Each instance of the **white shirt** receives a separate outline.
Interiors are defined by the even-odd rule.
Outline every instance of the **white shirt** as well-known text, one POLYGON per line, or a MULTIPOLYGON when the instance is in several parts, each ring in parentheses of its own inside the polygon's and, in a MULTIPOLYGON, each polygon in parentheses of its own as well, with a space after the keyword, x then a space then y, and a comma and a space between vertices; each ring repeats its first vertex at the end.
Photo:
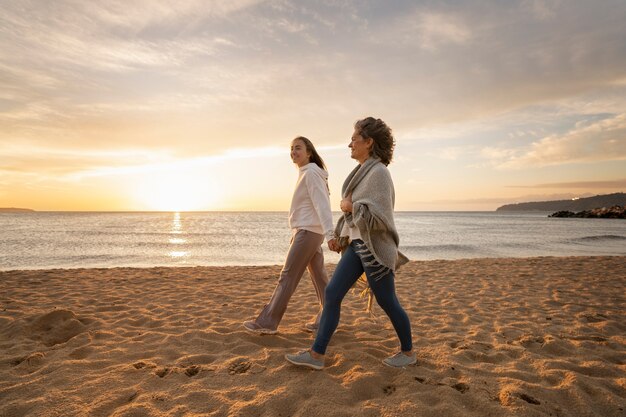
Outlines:
POLYGON ((328 183, 327 184, 328 175, 326 171, 320 168, 313 162, 299 168, 299 176, 295 188, 291 204, 289 216, 289 225, 294 231, 302 229, 320 234, 325 235, 327 241, 334 238, 334 229, 330 205, 328 183))
POLYGON ((352 227, 348 226, 347 222, 344 222, 344 224, 341 232, 341 236, 348 236, 350 242, 357 239, 362 240, 362 237, 359 230, 356 226, 352 227))

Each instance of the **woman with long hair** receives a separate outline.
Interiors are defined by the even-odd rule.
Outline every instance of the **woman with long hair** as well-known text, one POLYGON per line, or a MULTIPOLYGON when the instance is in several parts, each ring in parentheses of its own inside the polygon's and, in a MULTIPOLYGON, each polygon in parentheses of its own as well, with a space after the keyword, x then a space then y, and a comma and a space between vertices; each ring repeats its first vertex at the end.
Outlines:
POLYGON ((416 363, 416 357, 412 347, 411 325, 408 316, 397 300, 394 281, 396 268, 409 260, 398 251, 399 238, 394 221, 395 190, 387 165, 391 162, 395 145, 391 130, 382 120, 369 117, 355 122, 354 131, 349 146, 352 158, 358 161, 357 167, 349 174, 342 187, 342 200, 340 205, 343 215, 339 220, 335 230, 338 240, 329 242, 329 249, 344 252, 325 291, 325 301, 319 329, 312 348, 295 354, 287 354, 286 359, 293 364, 319 370, 323 368, 326 349, 339 322, 341 303, 346 294, 364 272, 370 288, 379 304, 391 321, 400 341, 400 351, 382 361, 386 366, 403 367, 416 363))
MULTIPOLYGON (((276 334, 281 320, 287 308, 288 303, 304 272, 308 268, 320 305, 324 304, 324 296, 328 279, 324 266, 324 259, 321 246, 325 239, 334 247, 335 243, 332 216, 329 198, 328 176, 324 162, 309 139, 298 135, 291 143, 291 159, 299 169, 299 174, 292 200, 289 215, 289 225, 292 230, 291 244, 276 287, 268 303, 255 319, 246 321, 242 324, 247 331, 258 334, 276 334)), ((314 321, 304 324, 305 330, 312 332, 317 330, 321 314, 321 310, 314 321)))

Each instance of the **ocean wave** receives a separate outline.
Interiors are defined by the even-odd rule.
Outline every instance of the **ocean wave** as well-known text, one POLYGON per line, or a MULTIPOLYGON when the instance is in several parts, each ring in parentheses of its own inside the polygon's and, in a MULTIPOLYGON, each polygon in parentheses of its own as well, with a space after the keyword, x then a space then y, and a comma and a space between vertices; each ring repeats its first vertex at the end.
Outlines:
POLYGON ((413 252, 453 252, 470 253, 481 252, 480 248, 473 245, 449 244, 444 244, 442 245, 418 245, 400 246, 400 251, 413 252))
POLYGON ((587 236, 574 239, 574 241, 586 242, 593 241, 617 241, 626 240, 626 236, 612 235, 598 235, 594 236, 587 236))

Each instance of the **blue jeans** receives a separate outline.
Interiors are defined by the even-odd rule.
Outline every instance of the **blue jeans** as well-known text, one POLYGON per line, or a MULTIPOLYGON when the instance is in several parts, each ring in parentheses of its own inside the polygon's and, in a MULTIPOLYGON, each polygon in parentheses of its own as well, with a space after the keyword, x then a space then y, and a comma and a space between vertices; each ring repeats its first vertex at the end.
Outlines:
POLYGON ((412 339, 410 322, 408 316, 399 303, 396 295, 393 272, 376 281, 369 276, 376 268, 364 267, 360 258, 355 252, 353 245, 363 241, 355 240, 345 250, 325 291, 325 301, 318 331, 313 345, 312 350, 320 354, 324 354, 332 336, 338 326, 340 315, 341 303, 346 294, 361 275, 365 272, 368 282, 377 302, 389 317, 400 340, 401 350, 405 352, 412 350, 412 339))

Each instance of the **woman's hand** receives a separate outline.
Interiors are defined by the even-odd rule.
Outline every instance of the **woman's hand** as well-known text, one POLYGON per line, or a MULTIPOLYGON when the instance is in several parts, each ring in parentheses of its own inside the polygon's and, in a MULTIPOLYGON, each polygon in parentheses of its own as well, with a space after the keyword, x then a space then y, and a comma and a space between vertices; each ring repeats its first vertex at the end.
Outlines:
POLYGON ((342 212, 347 213, 351 213, 352 211, 352 201, 351 194, 349 194, 349 195, 342 199, 340 205, 342 212))
POLYGON ((331 251, 339 253, 341 249, 337 241, 337 239, 332 239, 328 241, 328 246, 331 251))

